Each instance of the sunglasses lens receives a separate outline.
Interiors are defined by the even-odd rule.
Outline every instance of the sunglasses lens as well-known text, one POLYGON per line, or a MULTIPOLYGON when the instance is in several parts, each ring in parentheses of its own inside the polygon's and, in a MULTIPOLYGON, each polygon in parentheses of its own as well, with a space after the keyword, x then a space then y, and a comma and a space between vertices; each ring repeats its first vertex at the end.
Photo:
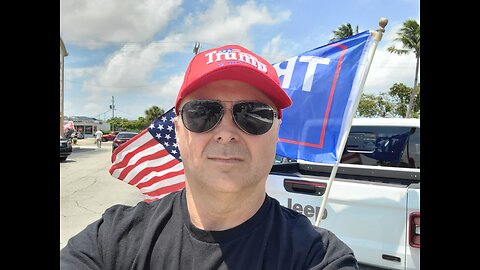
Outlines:
POLYGON ((213 101, 199 100, 195 100, 186 103, 183 107, 181 111, 182 120, 186 128, 191 131, 199 133, 208 131, 213 128, 218 124, 221 119, 223 115, 223 107, 220 103, 213 101))
POLYGON ((265 133, 271 128, 275 114, 272 108, 268 105, 258 102, 242 102, 234 105, 232 110, 235 121, 239 127, 246 132, 253 135, 260 135, 265 133))

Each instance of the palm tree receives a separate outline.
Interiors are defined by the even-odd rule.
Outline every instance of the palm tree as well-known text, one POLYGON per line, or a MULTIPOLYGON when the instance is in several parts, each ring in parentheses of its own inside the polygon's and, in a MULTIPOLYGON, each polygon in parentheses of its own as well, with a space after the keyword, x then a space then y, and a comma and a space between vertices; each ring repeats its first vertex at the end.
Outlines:
POLYGON ((149 125, 152 122, 161 115, 165 113, 163 109, 162 109, 157 106, 151 106, 151 107, 146 110, 145 109, 145 113, 146 117, 145 118, 149 125))
POLYGON ((418 76, 420 57, 420 26, 416 20, 411 19, 404 22, 403 26, 397 34, 397 38, 393 39, 396 41, 400 41, 403 45, 403 49, 398 49, 393 46, 387 48, 388 51, 399 55, 407 54, 411 52, 414 52, 416 59, 416 64, 414 84, 413 91, 412 91, 407 109, 406 117, 408 118, 411 117, 411 114, 415 97, 417 93, 417 86, 418 76))
POLYGON ((354 32, 350 23, 345 23, 347 24, 343 24, 336 30, 332 31, 334 35, 334 37, 328 41, 331 42, 332 42, 349 37, 359 33, 359 28, 357 24, 356 28, 354 32))

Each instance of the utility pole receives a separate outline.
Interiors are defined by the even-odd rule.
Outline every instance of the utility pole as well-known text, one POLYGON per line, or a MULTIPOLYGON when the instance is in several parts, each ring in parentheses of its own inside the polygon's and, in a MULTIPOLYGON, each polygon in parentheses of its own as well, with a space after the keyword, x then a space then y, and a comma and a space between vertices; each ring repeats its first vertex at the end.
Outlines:
POLYGON ((195 55, 199 53, 198 52, 200 47, 200 42, 195 42, 194 49, 193 47, 193 52, 195 55))
MULTIPOLYGON (((112 120, 113 120, 115 113, 114 114, 115 109, 114 100, 114 96, 112 96, 112 105, 111 103, 110 108, 112 111, 112 120)), ((114 123, 112 122, 111 127, 113 132, 114 131, 115 131, 114 123)))

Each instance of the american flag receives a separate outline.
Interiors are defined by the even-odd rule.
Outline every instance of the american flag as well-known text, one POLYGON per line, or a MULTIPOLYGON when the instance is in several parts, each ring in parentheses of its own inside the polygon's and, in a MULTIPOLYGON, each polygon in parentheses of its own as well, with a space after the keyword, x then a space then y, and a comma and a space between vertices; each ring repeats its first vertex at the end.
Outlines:
POLYGON ((184 169, 176 141, 176 136, 173 121, 175 115, 174 108, 171 109, 159 117, 147 128, 117 148, 112 154, 112 163, 109 172, 112 176, 138 188, 145 196, 145 201, 153 201, 161 198, 174 191, 180 190, 185 186, 184 177, 184 169))

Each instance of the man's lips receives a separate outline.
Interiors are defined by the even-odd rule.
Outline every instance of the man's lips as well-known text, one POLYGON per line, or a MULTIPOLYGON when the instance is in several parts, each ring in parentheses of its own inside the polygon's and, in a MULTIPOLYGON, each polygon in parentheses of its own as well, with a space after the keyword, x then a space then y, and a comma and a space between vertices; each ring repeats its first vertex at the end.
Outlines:
POLYGON ((243 161, 244 160, 239 157, 208 157, 208 159, 213 161, 227 163, 234 163, 243 161))

